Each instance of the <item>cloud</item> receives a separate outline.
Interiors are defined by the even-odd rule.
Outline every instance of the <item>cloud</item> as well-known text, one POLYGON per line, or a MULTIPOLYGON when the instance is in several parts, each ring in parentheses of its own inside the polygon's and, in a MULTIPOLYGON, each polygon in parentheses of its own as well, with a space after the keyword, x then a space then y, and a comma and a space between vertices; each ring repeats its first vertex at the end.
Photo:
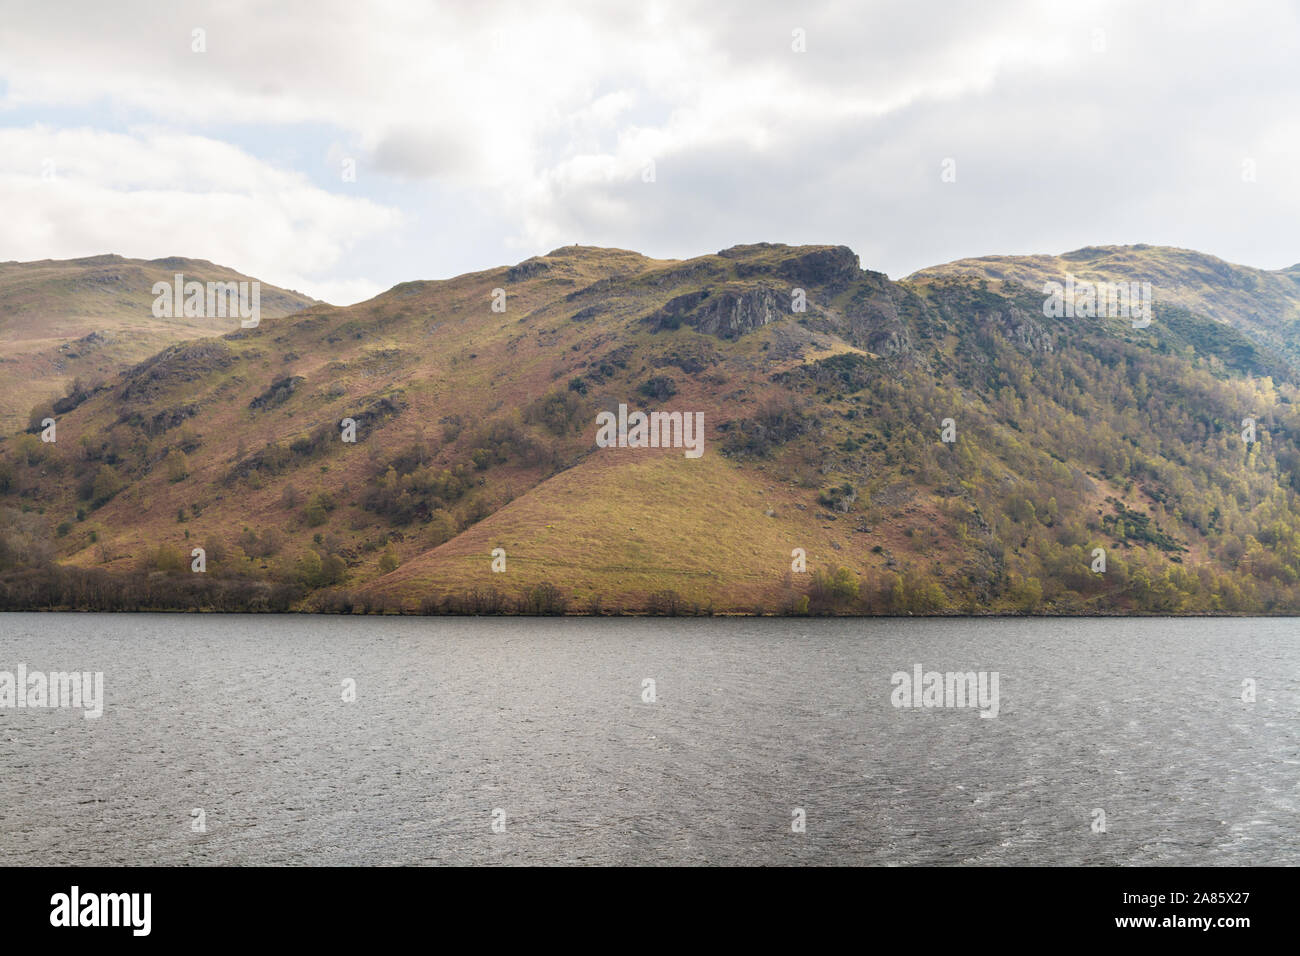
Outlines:
POLYGON ((8 10, 0 47, 5 82, 0 117, 77 110, 102 115, 102 127, 133 122, 166 144, 165 156, 67 149, 80 180, 104 190, 78 212, 67 195, 23 216, 44 249, 71 255, 117 217, 190 255, 196 242, 233 250, 241 269, 265 268, 363 286, 493 265, 577 240, 678 257, 754 240, 848 243, 873 267, 897 275, 960 255, 1061 250, 1092 243, 1150 241, 1189 246, 1271 268, 1297 260, 1290 223, 1300 211, 1294 166, 1300 86, 1296 10, 1282 2, 1057 3, 1009 0, 997 4, 686 2, 431 5, 345 2, 119 4, 111 12, 88 0, 56 20, 35 3, 8 10), (310 173, 342 156, 356 158, 359 178, 351 193, 310 173), (257 130, 300 142, 302 154, 274 163, 261 154, 257 130), (255 214, 265 227, 240 236, 235 223, 255 214), (956 160, 956 182, 939 180, 945 158, 956 160), (204 29, 206 53, 192 52, 194 29, 204 29), (1247 158, 1257 165, 1254 183, 1241 178, 1247 158), (408 229, 388 229, 399 206, 408 229), (330 131, 315 157, 314 135, 330 131))
POLYGON ((371 283, 329 277, 345 267, 348 250, 365 238, 395 226, 401 220, 396 212, 364 199, 332 194, 310 184, 301 174, 275 168, 228 144, 198 136, 150 129, 114 134, 85 128, 58 130, 39 126, 0 130, 0 250, 7 258, 65 258, 111 252, 142 259, 181 255, 227 264, 278 285, 288 285, 322 299, 324 289, 371 288, 371 283))

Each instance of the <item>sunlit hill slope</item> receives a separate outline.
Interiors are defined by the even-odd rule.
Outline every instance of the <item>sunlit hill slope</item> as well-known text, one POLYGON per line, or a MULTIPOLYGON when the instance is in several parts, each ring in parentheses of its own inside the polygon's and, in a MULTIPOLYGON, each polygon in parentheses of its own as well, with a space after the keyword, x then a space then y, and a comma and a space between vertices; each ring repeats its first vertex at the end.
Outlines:
MULTIPOLYGON (((156 318, 152 312, 154 283, 173 282, 177 273, 201 283, 251 281, 248 277, 207 261, 181 258, 142 260, 105 255, 72 260, 0 263, 0 431, 10 432, 26 425, 32 408, 71 393, 76 380, 88 385, 101 382, 169 345, 194 338, 224 334, 239 327, 239 318, 203 317, 156 318)), ((313 299, 263 283, 261 287, 261 311, 267 318, 278 318, 313 304, 313 299)))
POLYGON ((1217 291, 1214 275, 1176 250, 1134 246, 1059 262, 1094 281, 1152 274, 1155 321, 1141 329, 1120 318, 1048 319, 1035 282, 1059 263, 941 266, 898 283, 863 268, 848 248, 757 244, 685 261, 653 260, 625 250, 574 247, 453 280, 409 282, 349 309, 315 305, 251 329, 169 346, 60 407, 54 443, 31 431, 0 443, 0 602, 9 607, 190 608, 499 613, 1262 613, 1300 610, 1300 462, 1290 293, 1217 291), (599 447, 597 414, 619 409, 703 414, 704 450, 599 447))

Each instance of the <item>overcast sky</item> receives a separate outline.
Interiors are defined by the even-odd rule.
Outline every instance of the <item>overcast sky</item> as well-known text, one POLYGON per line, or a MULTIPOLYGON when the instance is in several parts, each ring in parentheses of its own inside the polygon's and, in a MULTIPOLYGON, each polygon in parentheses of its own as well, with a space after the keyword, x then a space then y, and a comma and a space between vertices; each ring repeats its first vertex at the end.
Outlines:
POLYGON ((245 2, 0 2, 0 261, 74 257, 109 252, 145 258, 179 255, 209 259, 341 305, 367 298, 400 281, 446 277, 516 261, 570 243, 630 248, 656 257, 684 258, 755 241, 846 244, 870 267, 898 278, 926 265, 982 254, 1060 252, 1090 244, 1149 242, 1194 248, 1249 265, 1277 269, 1300 261, 1300 5, 1283 2, 1054 3, 650 2, 605 3, 245 2))

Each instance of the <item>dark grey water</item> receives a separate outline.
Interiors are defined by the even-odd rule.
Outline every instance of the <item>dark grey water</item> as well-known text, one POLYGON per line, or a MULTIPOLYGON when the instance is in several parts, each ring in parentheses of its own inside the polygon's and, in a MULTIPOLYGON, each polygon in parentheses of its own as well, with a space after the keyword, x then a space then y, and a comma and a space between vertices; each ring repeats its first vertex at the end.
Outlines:
POLYGON ((103 671, 104 716, 87 721, 79 710, 0 707, 0 864, 791 863, 910 864, 1300 864, 1299 633, 1290 619, 937 621, 348 619, 308 617, 0 614, 0 671, 103 671), (999 672, 999 714, 987 720, 974 708, 895 708, 891 674, 927 670, 999 672), (343 680, 356 681, 356 701, 343 701, 343 680), (1255 702, 1241 700, 1246 678, 1256 681, 1255 702), (206 833, 193 832, 195 808, 203 809, 206 833), (644 679, 654 680, 655 702, 643 700, 644 679), (796 807, 803 811, 807 829, 793 833, 796 807), (1093 831, 1101 809, 1107 832, 1093 831))

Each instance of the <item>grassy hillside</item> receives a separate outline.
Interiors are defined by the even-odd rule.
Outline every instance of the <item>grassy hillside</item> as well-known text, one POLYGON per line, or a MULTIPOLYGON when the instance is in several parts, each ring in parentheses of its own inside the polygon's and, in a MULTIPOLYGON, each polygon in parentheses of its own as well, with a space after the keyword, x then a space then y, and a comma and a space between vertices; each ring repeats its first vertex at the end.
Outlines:
MULTIPOLYGON (((198 337, 222 335, 240 327, 238 318, 155 318, 152 313, 154 282, 172 282, 176 272, 196 281, 249 281, 249 277, 203 260, 176 258, 148 261, 105 255, 72 260, 0 263, 0 432, 7 433, 26 426, 32 409, 70 393, 75 380, 90 388, 173 343, 198 337)), ((307 297, 263 284, 261 306, 264 317, 281 317, 313 303, 307 297)))
POLYGON ((1242 331, 1296 365, 1300 363, 1300 264, 1275 272, 1233 264, 1206 254, 1178 248, 1138 244, 1130 246, 1091 246, 1061 255, 995 256, 964 259, 918 271, 908 281, 921 282, 941 277, 974 276, 1026 285, 1040 294, 1045 281, 1062 281, 1066 273, 1088 282, 1151 282, 1153 298, 1166 306, 1176 306, 1242 331))
POLYGON ((569 246, 519 264, 441 282, 409 282, 345 310, 319 306, 236 333, 172 346, 132 367, 58 417, 58 442, 17 434, 0 445, 0 604, 12 607, 167 607, 455 612, 860 613, 1256 613, 1300 611, 1300 549, 1297 385, 1289 363, 1251 322, 1224 324, 1182 303, 1157 299, 1156 322, 1142 330, 1117 319, 1045 319, 1041 292, 992 277, 926 273, 900 283, 861 268, 850 249, 756 244, 686 261, 652 260, 627 251, 569 246), (704 413, 706 451, 597 447, 596 414, 618 408, 704 413), (206 550, 205 573, 190 570, 192 548, 206 550), (1252 443, 1241 440, 1245 417, 1256 421, 1252 443), (343 441, 343 420, 355 422, 356 443, 343 441))

